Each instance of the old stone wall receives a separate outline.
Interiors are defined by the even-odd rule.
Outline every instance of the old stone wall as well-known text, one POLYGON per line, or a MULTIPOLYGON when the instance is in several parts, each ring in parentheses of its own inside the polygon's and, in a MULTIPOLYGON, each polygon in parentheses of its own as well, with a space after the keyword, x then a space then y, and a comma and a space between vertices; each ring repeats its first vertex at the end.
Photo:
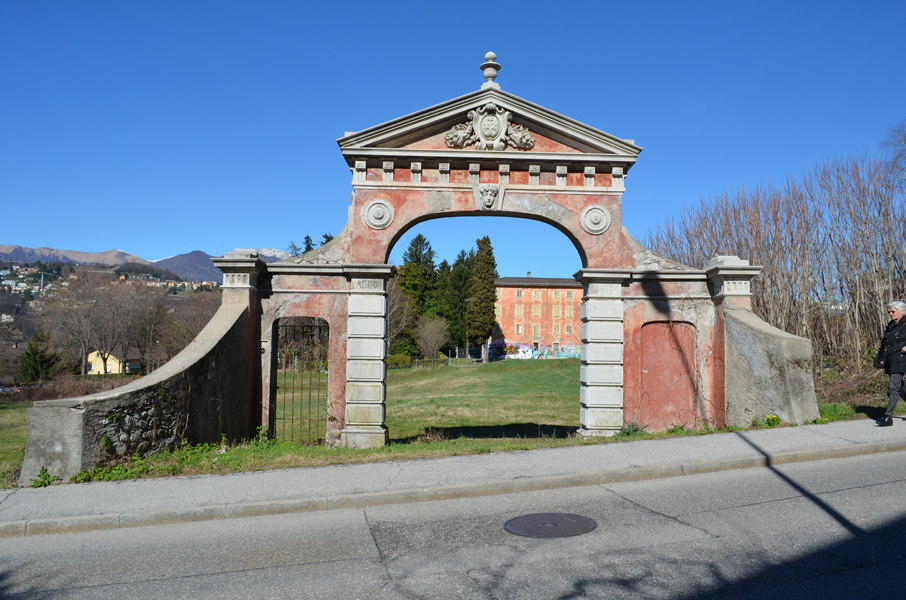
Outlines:
POLYGON ((106 457, 150 452, 164 448, 174 448, 185 440, 195 443, 216 442, 223 436, 231 440, 250 437, 258 423, 248 417, 254 401, 249 382, 255 380, 254 365, 245 349, 258 343, 247 303, 238 302, 223 304, 211 321, 192 343, 163 367, 150 375, 120 388, 84 397, 38 402, 29 411, 29 433, 20 482, 29 482, 45 466, 50 475, 65 479, 83 470, 92 468, 106 457))
POLYGON ((723 312, 726 335, 726 404, 727 424, 742 427, 750 426, 753 420, 770 414, 779 416, 788 423, 803 423, 819 418, 813 383, 811 359, 811 341, 789 334, 767 324, 749 311, 724 307, 723 312))

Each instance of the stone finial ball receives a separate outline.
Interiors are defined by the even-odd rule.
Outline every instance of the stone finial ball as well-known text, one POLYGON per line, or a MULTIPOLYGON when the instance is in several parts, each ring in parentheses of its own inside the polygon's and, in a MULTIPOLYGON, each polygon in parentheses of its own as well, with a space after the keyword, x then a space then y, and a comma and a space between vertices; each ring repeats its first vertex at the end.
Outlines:
POLYGON ((485 60, 491 62, 495 60, 496 60, 496 54, 493 52, 487 52, 485 56, 485 60))

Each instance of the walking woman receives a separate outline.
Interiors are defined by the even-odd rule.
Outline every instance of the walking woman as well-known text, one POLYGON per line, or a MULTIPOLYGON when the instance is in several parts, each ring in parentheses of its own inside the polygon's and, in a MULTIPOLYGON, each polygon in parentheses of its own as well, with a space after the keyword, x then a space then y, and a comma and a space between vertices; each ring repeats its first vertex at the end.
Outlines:
POLYGON ((880 344, 878 359, 883 360, 883 367, 886 373, 890 376, 888 388, 888 407, 884 417, 878 420, 878 426, 884 427, 893 425, 892 418, 899 398, 902 397, 906 402, 906 387, 904 387, 904 373, 906 373, 906 319, 903 318, 906 313, 906 303, 899 301, 888 304, 888 313, 891 319, 887 325, 880 344))

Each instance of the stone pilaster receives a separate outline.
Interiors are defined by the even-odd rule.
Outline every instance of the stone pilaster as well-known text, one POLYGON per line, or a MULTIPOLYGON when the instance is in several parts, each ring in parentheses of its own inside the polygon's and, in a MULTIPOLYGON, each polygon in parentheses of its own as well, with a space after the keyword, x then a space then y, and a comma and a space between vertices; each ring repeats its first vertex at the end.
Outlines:
POLYGON ((383 446, 388 442, 388 433, 385 424, 385 392, 386 300, 385 285, 392 272, 392 267, 385 265, 376 265, 350 274, 351 282, 348 305, 345 426, 341 433, 341 442, 344 447, 357 448, 367 448, 383 446))
POLYGON ((262 405, 262 375, 264 367, 261 357, 270 350, 262 345, 261 334, 261 313, 258 293, 259 283, 268 279, 267 265, 260 259, 257 250, 238 248, 231 252, 225 253, 223 257, 213 257, 212 262, 223 272, 222 289, 222 305, 231 304, 246 305, 248 312, 248 344, 244 349, 248 368, 246 380, 246 435, 250 436, 254 435, 257 427, 262 424, 262 419, 268 419, 267 408, 262 405))
POLYGON ((584 269, 574 276, 583 283, 585 294, 581 311, 581 337, 583 344, 580 353, 580 435, 591 436, 608 436, 617 433, 623 426, 623 316, 622 283, 630 277, 630 272, 622 270, 584 269))

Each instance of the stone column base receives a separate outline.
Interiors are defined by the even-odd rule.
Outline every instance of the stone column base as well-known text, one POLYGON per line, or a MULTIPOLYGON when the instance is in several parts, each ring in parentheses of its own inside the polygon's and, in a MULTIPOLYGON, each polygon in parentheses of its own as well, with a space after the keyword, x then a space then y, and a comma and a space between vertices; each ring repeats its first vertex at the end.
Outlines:
POLYGON ((579 437, 609 437, 615 435, 620 432, 620 429, 611 429, 607 430, 601 429, 594 429, 590 430, 583 427, 577 430, 576 433, 579 437))
POLYGON ((358 449, 375 448, 386 446, 389 442, 389 436, 387 428, 382 425, 378 426, 351 426, 347 427, 340 432, 341 447, 358 449))

